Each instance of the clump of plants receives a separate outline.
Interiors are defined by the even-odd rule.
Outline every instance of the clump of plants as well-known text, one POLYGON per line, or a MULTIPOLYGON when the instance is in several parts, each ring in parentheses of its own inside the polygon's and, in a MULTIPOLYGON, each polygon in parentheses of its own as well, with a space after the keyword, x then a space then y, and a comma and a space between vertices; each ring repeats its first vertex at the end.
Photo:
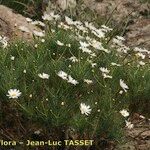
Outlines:
MULTIPOLYGON (((123 134, 123 127, 131 129, 135 126, 129 120, 130 112, 132 112, 132 106, 137 106, 140 100, 141 106, 136 108, 136 111, 142 112, 143 109, 142 104, 149 100, 150 83, 149 50, 138 48, 131 49, 124 45, 124 38, 120 36, 112 37, 113 29, 103 25, 99 28, 95 27, 93 23, 74 20, 66 16, 62 19, 60 15, 53 13, 43 15, 44 28, 43 32, 33 31, 34 40, 31 44, 20 41, 7 45, 7 40, 3 37, 0 38, 1 47, 0 54, 0 102, 2 107, 5 106, 20 119, 24 126, 29 122, 31 123, 40 124, 40 127, 46 130, 47 137, 58 139, 92 139, 96 141, 94 145, 98 145, 100 139, 119 141, 123 134)), ((1 124, 7 124, 7 122, 4 123, 3 118, 9 116, 5 108, 1 113, 1 124)))

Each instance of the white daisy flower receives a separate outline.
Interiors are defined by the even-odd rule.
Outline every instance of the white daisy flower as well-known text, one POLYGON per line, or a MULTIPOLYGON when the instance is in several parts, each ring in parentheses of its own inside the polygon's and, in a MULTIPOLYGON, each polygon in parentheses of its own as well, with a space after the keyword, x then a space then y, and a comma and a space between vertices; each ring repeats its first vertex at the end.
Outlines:
POLYGON ((43 21, 44 20, 50 21, 54 19, 53 18, 51 15, 45 13, 42 17, 43 21))
POLYGON ((123 45, 122 41, 118 40, 117 38, 113 38, 113 43, 118 45, 121 46, 123 45))
POLYGON ((70 26, 63 23, 63 22, 59 22, 61 23, 57 26, 60 28, 63 28, 65 30, 71 29, 71 27, 70 26))
POLYGON ((77 85, 79 82, 74 79, 69 75, 66 75, 68 74, 63 71, 59 71, 57 74, 58 76, 65 80, 67 80, 67 82, 73 84, 73 85, 77 85))
POLYGON ((56 16, 53 11, 50 13, 50 15, 53 19, 58 20, 61 18, 60 15, 56 14, 56 16))
POLYGON ((128 121, 124 121, 126 122, 126 126, 128 129, 132 129, 134 126, 135 125, 128 121))
POLYGON ((125 41, 125 38, 121 36, 116 36, 117 39, 123 41, 125 41))
POLYGON ((119 94, 123 94, 123 90, 121 90, 120 89, 119 94))
POLYGON ((105 33, 100 29, 95 29, 97 30, 92 30, 92 33, 99 38, 104 38, 105 37, 105 33))
POLYGON ((81 114, 84 114, 88 116, 91 112, 90 106, 85 104, 86 103, 82 103, 81 102, 80 107, 81 114))
POLYGON ((105 51, 103 52, 110 54, 108 53, 112 52, 102 47, 101 51, 105 51))
POLYGON ((100 67, 100 71, 103 73, 107 74, 111 71, 107 69, 108 68, 100 67))
POLYGON ((44 27, 45 27, 45 24, 43 22, 39 21, 34 21, 30 23, 34 25, 38 25, 44 27))
POLYGON ((81 35, 77 32, 76 35, 77 35, 76 38, 78 40, 84 40, 85 38, 85 37, 81 35))
POLYGON ((14 55, 13 57, 12 55, 10 59, 13 61, 15 59, 14 55))
POLYGON ((93 52, 89 49, 85 47, 81 47, 80 49, 82 49, 83 54, 84 52, 90 54, 93 52))
POLYGON ((80 83, 74 79, 69 75, 68 78, 68 83, 70 83, 74 85, 76 85, 80 83))
POLYGON ((143 59, 145 59, 146 56, 143 54, 139 52, 139 53, 136 54, 136 56, 141 57, 143 59))
POLYGON ((74 56, 70 57, 69 60, 71 60, 73 62, 78 62, 78 59, 74 56))
POLYGON ((90 45, 94 48, 99 50, 103 50, 104 49, 101 42, 94 40, 93 39, 90 43, 90 45))
POLYGON ((101 25, 102 28, 106 30, 104 31, 112 31, 113 29, 108 27, 104 25, 101 25))
POLYGON ((91 58, 98 56, 94 53, 90 53, 90 58, 91 58))
POLYGON ((40 37, 44 37, 45 36, 44 32, 40 32, 35 30, 33 32, 34 35, 40 37))
POLYGON ((76 25, 77 29, 83 31, 85 33, 87 33, 88 32, 86 27, 85 27, 82 25, 77 25, 77 27, 76 25))
POLYGON ((34 96, 31 94, 28 96, 31 98, 34 96))
POLYGON ((23 70, 23 73, 26 73, 26 70, 23 70))
POLYGON ((53 29, 51 29, 51 32, 53 33, 57 32, 53 29))
POLYGON ((129 116, 129 112, 126 110, 124 109, 120 111, 121 115, 125 117, 128 117, 129 116))
POLYGON ((138 116, 142 119, 144 119, 146 118, 142 115, 138 116))
POLYGON ((26 18, 27 23, 28 22, 32 22, 32 19, 30 18, 26 18))
POLYGON ((56 74, 63 79, 66 80, 67 80, 67 76, 68 76, 66 72, 65 74, 65 72, 61 70, 62 71, 60 71, 56 74))
POLYGON ((77 26, 81 26, 83 23, 80 21, 74 21, 74 25, 77 26))
POLYGON ((141 61, 139 61, 139 65, 144 66, 145 64, 145 62, 141 61))
POLYGON ((114 66, 118 66, 118 67, 122 65, 112 62, 111 65, 114 66))
POLYGON ((12 89, 8 90, 8 95, 7 95, 9 98, 16 99, 21 95, 21 92, 19 90, 15 89, 12 89))
POLYGON ((88 84, 92 84, 93 82, 93 81, 88 79, 84 79, 84 82, 88 84))
POLYGON ((45 41, 45 39, 41 39, 41 42, 44 43, 45 41))
POLYGON ((65 102, 61 102, 61 105, 64 106, 65 104, 65 102))
POLYGON ((85 42, 79 41, 81 48, 85 47, 83 48, 85 48, 89 46, 89 44, 85 42))
POLYGON ((69 44, 66 44, 66 46, 70 48, 71 46, 70 42, 69 44))
POLYGON ((8 44, 8 39, 9 38, 5 37, 0 36, 0 43, 1 43, 3 48, 6 48, 8 44))
POLYGON ((126 93, 129 88, 126 84, 127 83, 123 83, 125 82, 121 79, 120 80, 120 85, 122 89, 123 89, 126 93))
POLYGON ((146 50, 148 49, 144 49, 136 47, 134 49, 135 52, 145 53, 150 54, 150 51, 146 50))
POLYGON ((56 20, 60 19, 60 15, 56 14, 56 16, 53 11, 48 14, 44 13, 44 15, 42 17, 43 20, 52 21, 52 20, 56 20))
POLYGON ((91 31, 96 30, 96 29, 92 23, 84 22, 86 23, 84 23, 86 27, 90 29, 91 31))
POLYGON ((55 42, 60 46, 64 46, 64 43, 63 43, 58 40, 55 42))
POLYGON ((98 63, 91 63, 92 68, 93 68, 98 65, 96 64, 98 63))
POLYGON ((49 75, 45 73, 41 73, 43 74, 38 74, 39 77, 43 79, 49 79, 49 75))
POLYGON ((65 21, 66 21, 68 25, 74 25, 74 21, 70 18, 66 16, 65 17, 65 21))
POLYGON ((35 44, 34 47, 37 48, 38 46, 38 44, 35 44))
POLYGON ((112 76, 108 75, 104 73, 102 74, 105 80, 105 78, 109 78, 112 79, 112 76))

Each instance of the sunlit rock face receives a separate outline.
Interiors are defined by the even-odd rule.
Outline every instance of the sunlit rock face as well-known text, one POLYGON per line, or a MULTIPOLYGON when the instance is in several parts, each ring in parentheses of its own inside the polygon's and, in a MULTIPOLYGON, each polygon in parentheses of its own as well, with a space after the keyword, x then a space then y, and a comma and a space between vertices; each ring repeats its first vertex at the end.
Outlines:
POLYGON ((27 21, 26 17, 23 16, 19 14, 14 13, 13 10, 5 6, 1 5, 0 6, 0 35, 6 36, 7 37, 11 40, 16 39, 22 39, 27 41, 31 41, 33 38, 33 31, 35 30, 40 32, 42 30, 40 29, 36 26, 32 24, 27 21))

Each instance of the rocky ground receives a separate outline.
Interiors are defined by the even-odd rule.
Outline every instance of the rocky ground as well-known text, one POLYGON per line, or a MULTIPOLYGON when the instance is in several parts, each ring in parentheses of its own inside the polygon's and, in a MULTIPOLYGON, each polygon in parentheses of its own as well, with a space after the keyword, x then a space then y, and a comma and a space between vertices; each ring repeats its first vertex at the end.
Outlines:
POLYGON ((140 1, 138 0, 94 0, 84 0, 84 2, 90 9, 95 10, 98 14, 107 18, 110 17, 115 21, 118 23, 122 21, 123 20, 127 21, 126 31, 124 35, 125 36, 127 40, 127 44, 131 46, 139 46, 144 47, 149 49, 150 47, 150 4, 149 2, 145 3, 140 3, 140 1))
POLYGON ((117 150, 150 150, 150 119, 147 119, 142 116, 141 116, 138 114, 134 114, 131 120, 132 120, 133 125, 134 123, 134 128, 132 129, 127 129, 126 132, 126 143, 119 145, 114 149, 117 150))

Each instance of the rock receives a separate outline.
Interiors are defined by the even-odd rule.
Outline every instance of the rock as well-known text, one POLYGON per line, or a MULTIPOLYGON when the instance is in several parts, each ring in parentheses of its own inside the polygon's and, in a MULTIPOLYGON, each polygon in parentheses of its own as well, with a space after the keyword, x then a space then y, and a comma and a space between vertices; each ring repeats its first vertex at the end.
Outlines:
POLYGON ((127 44, 131 46, 136 46, 143 47, 149 49, 150 47, 150 19, 146 19, 140 18, 142 19, 136 19, 134 24, 128 26, 128 32, 126 34, 127 44))
POLYGON ((141 4, 140 1, 136 0, 104 0, 98 1, 98 2, 94 0, 84 0, 84 2, 86 5, 88 7, 93 10, 97 11, 101 16, 107 17, 107 18, 111 16, 112 18, 113 19, 118 22, 121 21, 126 18, 130 16, 131 17, 135 17, 141 15, 146 15, 146 12, 150 12, 149 8, 150 6, 150 4, 149 3, 141 4))
POLYGON ((115 149, 116 150, 136 150, 135 145, 136 143, 132 141, 128 142, 127 143, 122 145, 118 145, 115 149))
POLYGON ((149 150, 150 148, 150 146, 148 145, 139 145, 138 148, 138 150, 149 150))
POLYGON ((130 46, 134 46, 132 47, 138 46, 143 48, 150 49, 150 20, 148 16, 150 13, 150 3, 142 3, 138 0, 84 0, 84 2, 86 5, 86 6, 95 11, 101 16, 106 18, 106 21, 110 16, 112 20, 118 24, 124 20, 125 21, 127 21, 128 18, 130 18, 130 21, 134 23, 132 24, 131 24, 126 28, 128 29, 126 33, 125 32, 125 36, 127 40, 127 45, 130 46))
POLYGON ((39 31, 39 32, 42 30, 40 29, 34 25, 31 25, 33 24, 27 22, 26 18, 19 14, 14 13, 12 9, 9 8, 2 5, 0 5, 0 35, 3 35, 7 37, 12 40, 17 38, 25 40, 30 41, 33 39, 33 30, 39 31), (23 28, 29 32, 24 32, 19 29, 19 28, 23 28))

